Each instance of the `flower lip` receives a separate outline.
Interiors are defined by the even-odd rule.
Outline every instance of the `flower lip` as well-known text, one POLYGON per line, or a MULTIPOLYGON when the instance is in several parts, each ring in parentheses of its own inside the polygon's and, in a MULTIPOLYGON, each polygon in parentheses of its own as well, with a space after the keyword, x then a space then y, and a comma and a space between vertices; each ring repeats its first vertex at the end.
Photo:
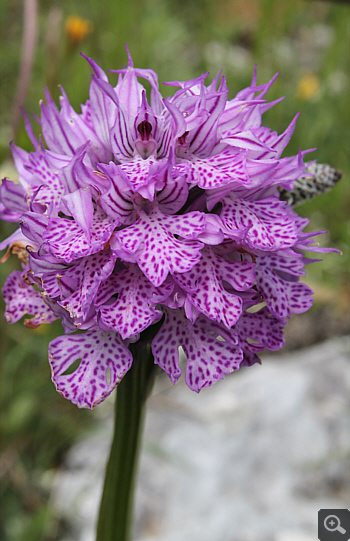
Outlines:
POLYGON ((135 147, 138 153, 141 157, 141 158, 145 160, 151 156, 154 152, 156 148, 156 145, 154 141, 149 141, 137 140, 135 143, 135 147))

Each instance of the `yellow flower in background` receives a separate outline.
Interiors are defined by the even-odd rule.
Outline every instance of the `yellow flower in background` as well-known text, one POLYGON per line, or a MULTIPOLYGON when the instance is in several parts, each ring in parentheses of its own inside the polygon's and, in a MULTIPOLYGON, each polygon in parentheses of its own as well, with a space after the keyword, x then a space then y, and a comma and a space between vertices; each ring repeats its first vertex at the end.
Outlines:
POLYGON ((92 31, 92 22, 83 19, 78 16, 71 16, 66 19, 65 30, 66 34, 70 42, 75 45, 78 44, 86 38, 88 34, 92 31))
POLYGON ((312 100, 319 97, 321 92, 321 87, 319 79, 314 73, 307 73, 299 81, 296 93, 296 97, 304 101, 312 100))

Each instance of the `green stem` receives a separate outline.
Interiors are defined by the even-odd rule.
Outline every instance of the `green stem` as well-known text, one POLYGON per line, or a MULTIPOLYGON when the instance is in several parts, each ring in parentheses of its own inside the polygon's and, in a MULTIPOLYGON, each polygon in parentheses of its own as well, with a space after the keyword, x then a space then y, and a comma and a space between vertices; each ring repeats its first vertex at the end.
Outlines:
POLYGON ((149 341, 139 342, 130 345, 134 360, 132 366, 119 385, 117 391, 114 436, 106 471, 105 481, 98 520, 96 541, 131 541, 135 477, 137 468, 144 414, 144 405, 153 383, 156 370, 149 341))

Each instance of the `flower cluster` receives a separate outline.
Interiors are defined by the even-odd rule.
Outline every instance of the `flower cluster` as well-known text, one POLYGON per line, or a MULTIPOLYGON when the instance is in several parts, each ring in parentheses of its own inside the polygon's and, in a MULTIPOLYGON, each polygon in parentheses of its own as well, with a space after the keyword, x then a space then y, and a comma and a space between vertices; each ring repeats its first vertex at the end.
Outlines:
POLYGON ((12 144, 13 157, 19 174, 19 184, 4 179, 1 186, 1 218, 20 223, 20 228, 0 245, 19 256, 23 268, 9 275, 2 292, 7 306, 5 316, 12 324, 28 313, 25 325, 33 327, 61 318, 65 334, 54 339, 48 348, 53 381, 58 391, 78 406, 91 408, 105 399, 119 383, 134 361, 128 345, 137 341, 147 328, 153 332, 152 349, 154 360, 175 383, 180 377, 179 346, 187 356, 186 383, 196 393, 243 365, 248 366, 260 361, 257 354, 264 349, 275 350, 283 347, 283 329, 291 313, 302 313, 312 306, 311 289, 298 281, 308 261, 302 251, 312 249, 313 239, 302 231, 308 220, 302 219, 279 197, 279 188, 291 190, 294 182, 305 170, 302 151, 297 156, 280 158, 294 131, 296 117, 281 136, 261 125, 261 115, 275 104, 263 99, 273 81, 257 87, 255 72, 250 86, 228 101, 225 78, 219 75, 206 87, 205 75, 190 81, 167 83, 179 88, 172 97, 164 99, 159 92, 157 76, 152 70, 134 68, 130 55, 127 68, 118 71, 120 79, 114 88, 103 71, 92 59, 86 58, 93 70, 89 99, 76 114, 63 90, 59 110, 46 91, 46 104, 41 103, 41 127, 46 146, 36 139, 27 117, 26 128, 35 150, 29 153, 12 144), (144 78, 150 86, 150 101, 139 79, 144 78), (68 368, 79 359, 79 367, 71 374, 68 368))

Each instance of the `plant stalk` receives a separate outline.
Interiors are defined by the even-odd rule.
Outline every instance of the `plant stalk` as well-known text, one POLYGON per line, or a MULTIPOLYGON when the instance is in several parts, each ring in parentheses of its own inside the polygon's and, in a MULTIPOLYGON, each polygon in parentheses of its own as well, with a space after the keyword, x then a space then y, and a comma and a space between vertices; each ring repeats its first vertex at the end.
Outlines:
POLYGON ((151 390, 152 384, 155 378, 156 371, 149 341, 139 342, 130 345, 134 360, 131 368, 124 377, 117 389, 114 435, 106 471, 105 481, 98 520, 96 541, 131 541, 133 517, 134 489, 145 409, 145 402, 151 390))

